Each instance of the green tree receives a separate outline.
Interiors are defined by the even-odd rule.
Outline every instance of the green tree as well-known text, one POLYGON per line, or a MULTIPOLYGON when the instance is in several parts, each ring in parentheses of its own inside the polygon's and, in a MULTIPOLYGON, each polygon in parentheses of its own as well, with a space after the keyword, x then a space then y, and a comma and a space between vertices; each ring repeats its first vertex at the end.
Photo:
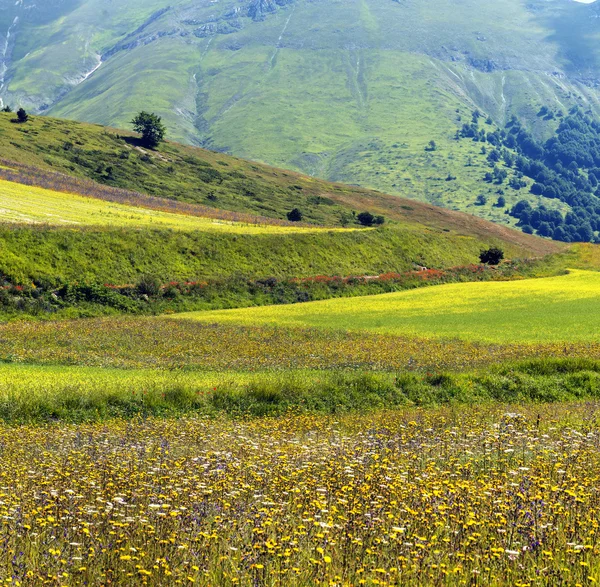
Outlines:
POLYGON ((360 224, 364 226, 371 226, 373 225, 375 221, 375 217, 369 212, 366 211, 359 214, 358 214, 357 218, 360 224))
POLYGON ((294 209, 287 213, 287 217, 288 221, 293 222, 298 222, 302 221, 303 217, 302 213, 298 208, 294 208, 294 209))
POLYGON ((22 108, 18 108, 20 109, 17 112, 17 118, 19 123, 24 123, 28 121, 29 120, 29 116, 26 111, 22 108))
POLYGON ((480 261, 485 264, 492 265, 498 265, 503 258, 504 258, 504 254, 503 250, 497 247, 493 247, 487 250, 481 251, 480 256, 480 261))
POLYGON ((162 119, 155 114, 141 111, 131 122, 135 131, 141 134, 144 145, 150 148, 156 148, 164 139, 166 131, 166 127, 162 123, 162 119))
POLYGON ((12 108, 8 105, 7 105, 2 108, 1 112, 8 113, 12 113, 12 108))

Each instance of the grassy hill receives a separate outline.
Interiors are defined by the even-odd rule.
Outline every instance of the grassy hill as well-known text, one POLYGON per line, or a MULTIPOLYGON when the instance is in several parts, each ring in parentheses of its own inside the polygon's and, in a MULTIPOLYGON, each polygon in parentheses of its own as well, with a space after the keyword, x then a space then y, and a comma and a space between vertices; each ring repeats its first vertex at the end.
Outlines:
MULTIPOLYGON (((451 138, 475 107, 490 115, 501 126, 515 113, 541 137, 553 128, 536 115, 542 105, 565 111, 575 103, 598 113, 597 81, 600 70, 596 6, 565 0, 504 0, 465 0, 458 5, 450 0, 388 0, 245 2, 134 1, 108 7, 99 0, 71 0, 43 6, 0 0, 0 33, 7 39, 0 95, 3 100, 58 115, 122 127, 142 108, 156 111, 166 119, 171 137, 333 180, 354 183, 480 215, 500 223, 515 222, 492 205, 474 206, 475 197, 482 192, 491 200, 495 189, 482 182, 484 163, 477 144, 455 143, 451 138), (435 152, 424 151, 430 139, 439 145, 435 152)), ((518 195, 507 190, 509 206, 518 195)))
MULTIPOLYGON (((9 113, 0 115, 0 135, 3 139, 0 155, 0 272, 4 290, 0 290, 2 306, 12 315, 23 311, 39 315, 92 304, 85 312, 153 312, 301 301, 340 295, 356 295, 412 287, 414 268, 444 269, 476 263, 481 249, 499 245, 510 259, 536 258, 565 250, 564 246, 467 215, 361 188, 335 184, 197 148, 167 142, 154 152, 142 149, 134 136, 94 125, 37 117, 24 124, 14 124, 9 113), (143 278, 150 278, 155 288, 172 282, 212 283, 209 290, 196 291, 191 302, 186 289, 184 301, 177 301, 168 292, 146 303, 143 291, 133 288, 143 278), (376 276, 389 273, 400 274, 394 287, 362 283, 351 289, 345 283, 299 286, 294 280, 319 276, 376 276), (355 218, 362 209, 386 216, 385 227, 364 229, 355 218), (306 216, 304 223, 288 223, 285 212, 298 206, 306 216), (118 293, 108 289, 108 285, 129 287, 118 293), (258 281, 266 277, 276 279, 270 286, 258 281), (101 291, 87 285, 100 284, 101 291)), ((511 276, 561 269, 544 261, 544 269, 517 264, 510 268, 511 276)), ((444 281, 470 277, 452 273, 441 277, 444 281)))
MULTIPOLYGON (((302 209, 306 222, 337 226, 357 223, 352 213, 368 210, 385 215, 389 220, 410 225, 415 223, 439 230, 448 230, 481 239, 499 239, 539 254, 556 250, 556 245, 467 215, 345 184, 335 184, 297 173, 239 159, 224 154, 170 142, 162 144, 157 151, 143 150, 134 134, 94 125, 44 117, 34 117, 24 125, 13 124, 14 115, 0 113, 0 158, 0 177, 28 184, 115 200, 113 196, 102 191, 102 186, 135 191, 139 193, 203 207, 202 214, 207 215, 214 209, 284 220, 288 211, 295 207, 302 209), (91 180, 95 184, 90 186, 85 180, 91 180)), ((122 202, 154 207, 158 203, 141 202, 137 194, 124 194, 119 198, 122 202)))
POLYGON ((1 156, 0 177, 10 181, 0 183, 0 202, 5 220, 47 221, 48 227, 2 227, 3 253, 0 270, 16 279, 33 279, 40 276, 67 279, 81 277, 116 283, 129 281, 150 269, 165 279, 205 278, 241 272, 253 276, 271 275, 297 277, 319 274, 373 274, 411 269, 416 264, 439 268, 475 262, 480 248, 494 244, 504 247, 509 258, 538 256, 562 250, 557 244, 466 215, 356 187, 336 184, 193 147, 166 142, 156 151, 141 150, 134 136, 98 126, 36 116, 24 125, 14 124, 9 113, 0 117, 1 156), (388 229, 341 232, 292 227, 284 218, 291 208, 300 207, 308 223, 358 227, 354 214, 366 209, 387 217, 388 229), (64 223, 82 222, 89 227, 78 230, 59 228, 64 223), (127 263, 113 264, 114 257, 127 257, 127 263))

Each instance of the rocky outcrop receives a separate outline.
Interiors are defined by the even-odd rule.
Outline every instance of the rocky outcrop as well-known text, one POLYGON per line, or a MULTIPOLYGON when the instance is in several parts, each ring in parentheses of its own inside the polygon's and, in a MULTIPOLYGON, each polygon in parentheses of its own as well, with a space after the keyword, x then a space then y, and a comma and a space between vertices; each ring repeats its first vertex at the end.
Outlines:
POLYGON ((267 14, 275 12, 280 7, 293 3, 295 0, 251 0, 247 13, 249 17, 256 21, 264 20, 267 14))

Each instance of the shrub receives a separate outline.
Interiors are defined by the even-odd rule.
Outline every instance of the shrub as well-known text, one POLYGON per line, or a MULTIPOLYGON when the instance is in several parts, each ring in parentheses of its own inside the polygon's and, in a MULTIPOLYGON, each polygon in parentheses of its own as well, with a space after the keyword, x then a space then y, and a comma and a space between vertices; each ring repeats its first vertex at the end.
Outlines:
POLYGON ((498 265, 504 257, 504 251, 496 247, 493 247, 480 253, 480 261, 485 264, 492 265, 498 265))
POLYGON ((302 221, 303 217, 302 213, 298 208, 294 208, 294 209, 287 213, 287 219, 292 222, 298 222, 302 221))
POLYGON ((360 224, 364 226, 371 226, 374 224, 375 218, 370 212, 365 211, 365 212, 358 214, 357 218, 360 224))
POLYGON ((160 293, 161 286, 161 282, 156 276, 152 275, 143 275, 139 280, 136 286, 136 290, 140 295, 155 296, 160 293))
POLYGON ((28 121, 29 120, 29 116, 26 111, 22 108, 20 108, 17 112, 17 121, 20 123, 24 123, 28 121))

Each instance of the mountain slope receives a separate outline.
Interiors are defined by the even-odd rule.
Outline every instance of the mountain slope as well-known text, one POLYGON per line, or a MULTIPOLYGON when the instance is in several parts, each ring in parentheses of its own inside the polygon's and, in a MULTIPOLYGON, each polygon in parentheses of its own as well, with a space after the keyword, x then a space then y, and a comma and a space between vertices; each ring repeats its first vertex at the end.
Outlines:
MULTIPOLYGON (((541 136, 550 129, 535 115, 542 105, 564 109, 578 103, 599 111, 596 81, 600 79, 599 8, 566 0, 460 0, 226 0, 216 3, 205 0, 102 2, 98 0, 53 0, 41 8, 31 0, 0 0, 0 29, 7 38, 0 97, 13 104, 21 103, 53 114, 123 127, 142 107, 164 115, 173 138, 334 180, 358 184, 478 214, 498 222, 512 222, 495 208, 473 206, 474 195, 490 190, 482 184, 478 145, 456 145, 451 138, 474 108, 479 108, 501 125, 515 113, 541 136), (423 150, 431 139, 439 145, 435 153, 423 150)), ((508 193, 508 204, 514 203, 517 195, 508 193)))

